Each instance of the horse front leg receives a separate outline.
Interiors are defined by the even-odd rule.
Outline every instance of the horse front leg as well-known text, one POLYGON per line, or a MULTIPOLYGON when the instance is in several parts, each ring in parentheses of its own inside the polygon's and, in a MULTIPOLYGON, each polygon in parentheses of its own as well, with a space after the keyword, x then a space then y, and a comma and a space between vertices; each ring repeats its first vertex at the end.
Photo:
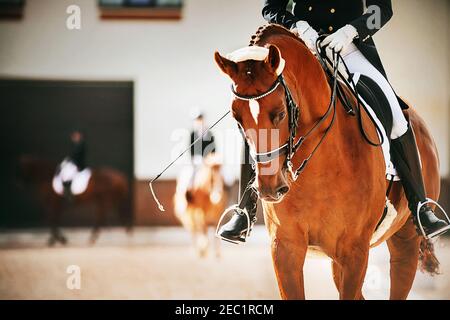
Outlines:
POLYGON ((362 289, 368 264, 369 250, 369 243, 367 240, 367 245, 361 245, 361 243, 366 243, 366 241, 357 240, 352 244, 343 244, 346 249, 340 257, 337 262, 340 266, 340 285, 339 292, 341 300, 348 300, 363 299, 362 294, 362 289))
POLYGON ((275 238, 272 242, 271 249, 272 247, 272 257, 276 276, 280 293, 282 299, 287 300, 305 300, 304 282, 303 267, 307 250, 307 242, 305 241, 299 243, 298 239, 294 241, 291 239, 283 239, 275 238))
MULTIPOLYGON (((333 278, 334 282, 339 294, 341 295, 342 289, 342 278, 343 280, 342 273, 342 267, 336 261, 332 260, 332 268, 333 278)), ((365 300, 363 295, 362 293, 362 289, 361 289, 358 294, 356 298, 358 300, 365 300)))

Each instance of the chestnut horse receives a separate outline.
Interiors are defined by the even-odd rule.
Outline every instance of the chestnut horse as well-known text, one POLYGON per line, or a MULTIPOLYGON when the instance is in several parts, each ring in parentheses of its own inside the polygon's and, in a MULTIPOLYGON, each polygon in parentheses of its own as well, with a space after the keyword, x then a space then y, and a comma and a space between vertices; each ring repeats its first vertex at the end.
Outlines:
MULTIPOLYGON (((305 299, 303 265, 309 247, 318 248, 332 260, 333 277, 341 299, 363 299, 362 288, 368 263, 369 249, 386 241, 390 252, 391 299, 406 299, 413 283, 419 259, 425 270, 431 273, 437 272, 438 262, 434 255, 432 244, 416 232, 401 184, 397 181, 393 185, 389 198, 398 215, 380 239, 371 245, 371 238, 382 216, 386 200, 387 181, 385 164, 381 148, 371 146, 363 139, 357 120, 346 113, 342 104, 338 100, 334 123, 325 139, 298 179, 294 181, 284 165, 286 156, 282 155, 268 163, 257 163, 255 187, 263 203, 265 223, 271 238, 272 259, 282 299, 305 299), (271 174, 264 174, 264 169, 275 164, 277 169, 271 174), (286 188, 280 193, 280 187, 286 188)), ((273 87, 277 80, 280 64, 285 63, 283 73, 284 81, 300 111, 296 141, 310 130, 325 114, 329 105, 332 89, 320 63, 300 39, 285 28, 274 24, 259 28, 249 45, 269 48, 267 56, 261 60, 251 59, 236 61, 223 57, 217 51, 214 58, 221 70, 231 78, 235 94, 242 96, 257 96, 274 89, 270 93, 261 97, 256 104, 235 97, 231 106, 232 114, 246 133, 277 129, 279 134, 274 138, 269 133, 262 139, 256 139, 255 134, 246 134, 246 140, 256 153, 266 152, 282 145, 289 136, 286 96, 287 92, 283 86, 273 87), (263 150, 263 144, 272 148, 263 150)), ((424 122, 413 109, 409 108, 405 113, 414 128, 422 160, 427 196, 432 199, 438 199, 440 190, 439 164, 436 146, 424 122)), ((292 163, 297 169, 318 143, 333 119, 328 117, 293 156, 292 163)), ((372 141, 378 138, 374 127, 367 116, 363 116, 363 124, 372 141)))
MULTIPOLYGON (((174 196, 174 202, 175 214, 182 224, 192 235, 194 245, 200 257, 206 257, 209 243, 208 236, 208 226, 215 226, 222 212, 224 211, 227 200, 224 181, 221 171, 221 165, 216 155, 210 154, 205 159, 194 178, 193 186, 188 188, 181 186, 184 182, 177 181, 177 191, 174 196)), ((219 257, 220 253, 220 241, 214 236, 215 250, 216 256, 219 257)))
MULTIPOLYGON (((106 168, 92 169, 92 175, 89 181, 87 188, 83 193, 73 196, 72 205, 90 205, 94 207, 96 217, 90 239, 92 245, 96 241, 99 235, 100 229, 103 224, 107 213, 111 210, 116 210, 122 223, 126 226, 128 232, 132 230, 132 221, 128 207, 129 185, 126 176, 117 170, 106 168)), ((21 183, 23 183, 32 188, 33 192, 35 198, 48 215, 48 219, 50 224, 50 237, 48 241, 49 245, 53 245, 58 242, 62 244, 66 244, 67 240, 60 230, 60 219, 67 200, 53 190, 52 181, 57 165, 49 160, 31 156, 21 156, 19 159, 17 177, 21 183)))

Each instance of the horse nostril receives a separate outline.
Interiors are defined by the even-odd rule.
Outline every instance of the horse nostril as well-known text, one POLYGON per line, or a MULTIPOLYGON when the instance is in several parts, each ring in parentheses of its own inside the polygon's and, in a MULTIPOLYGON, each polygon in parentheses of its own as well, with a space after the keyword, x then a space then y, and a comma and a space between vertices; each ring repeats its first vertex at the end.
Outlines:
POLYGON ((283 186, 279 188, 278 187, 277 194, 280 197, 284 195, 289 192, 289 187, 287 186, 283 186))

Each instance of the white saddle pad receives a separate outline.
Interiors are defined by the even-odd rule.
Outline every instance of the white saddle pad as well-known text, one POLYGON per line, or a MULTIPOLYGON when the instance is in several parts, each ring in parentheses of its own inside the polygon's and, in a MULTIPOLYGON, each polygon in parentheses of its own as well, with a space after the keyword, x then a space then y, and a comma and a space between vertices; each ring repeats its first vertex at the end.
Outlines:
POLYGON ((60 166, 60 170, 54 177, 52 183, 53 188, 56 193, 60 195, 64 195, 64 188, 63 184, 66 182, 71 182, 71 190, 72 194, 77 195, 81 194, 86 191, 92 172, 88 167, 79 172, 76 165, 70 161, 64 160, 60 166))

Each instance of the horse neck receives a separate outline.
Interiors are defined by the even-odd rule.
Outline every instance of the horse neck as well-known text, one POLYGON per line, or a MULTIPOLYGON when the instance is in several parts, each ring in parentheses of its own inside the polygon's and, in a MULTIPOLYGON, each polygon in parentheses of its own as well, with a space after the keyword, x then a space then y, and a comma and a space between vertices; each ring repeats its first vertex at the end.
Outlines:
POLYGON ((293 50, 287 50, 288 54, 285 59, 292 62, 287 62, 285 72, 286 82, 291 91, 294 99, 300 109, 299 127, 309 126, 313 124, 324 115, 328 107, 331 93, 330 87, 328 83, 326 75, 316 57, 304 45, 297 41, 297 47, 293 50))
POLYGON ((301 110, 301 115, 299 120, 301 125, 305 125, 312 124, 325 113, 328 106, 331 90, 327 80, 327 77, 319 62, 303 42, 291 35, 281 34, 273 34, 257 44, 263 46, 269 44, 274 44, 280 49, 282 56, 286 62, 285 68, 283 74, 287 84, 290 89, 294 99, 297 103, 301 110))

